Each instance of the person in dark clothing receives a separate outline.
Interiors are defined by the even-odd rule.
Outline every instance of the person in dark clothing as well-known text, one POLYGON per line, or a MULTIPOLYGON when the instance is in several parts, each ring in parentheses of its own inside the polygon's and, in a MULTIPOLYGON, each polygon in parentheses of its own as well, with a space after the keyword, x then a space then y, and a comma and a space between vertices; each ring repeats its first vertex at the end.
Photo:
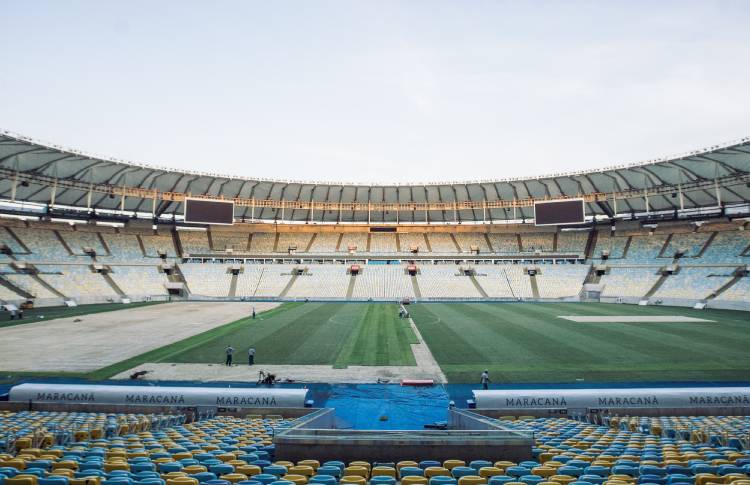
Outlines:
POLYGON ((256 311, 254 306, 253 305, 252 312, 252 319, 256 319, 256 311))
POLYGON ((234 348, 230 345, 225 348, 226 358, 225 366, 232 366, 234 348))
POLYGON ((254 364, 255 349, 251 347, 248 351, 248 365, 251 366, 254 364))

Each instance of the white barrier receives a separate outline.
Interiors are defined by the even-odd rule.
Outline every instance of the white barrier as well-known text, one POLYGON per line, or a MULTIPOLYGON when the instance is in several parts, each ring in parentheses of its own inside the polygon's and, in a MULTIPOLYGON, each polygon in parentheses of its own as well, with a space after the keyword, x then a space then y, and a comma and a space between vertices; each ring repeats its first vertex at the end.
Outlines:
POLYGON ((495 390, 472 390, 477 409, 595 409, 618 408, 700 408, 723 407, 750 407, 750 387, 698 387, 692 388, 574 389, 495 390))
POLYGON ((254 388, 185 387, 130 386, 46 384, 27 383, 12 387, 9 392, 9 401, 22 402, 72 404, 90 403, 95 404, 179 406, 184 407, 204 406, 209 407, 264 408, 287 408, 304 407, 308 389, 254 388))

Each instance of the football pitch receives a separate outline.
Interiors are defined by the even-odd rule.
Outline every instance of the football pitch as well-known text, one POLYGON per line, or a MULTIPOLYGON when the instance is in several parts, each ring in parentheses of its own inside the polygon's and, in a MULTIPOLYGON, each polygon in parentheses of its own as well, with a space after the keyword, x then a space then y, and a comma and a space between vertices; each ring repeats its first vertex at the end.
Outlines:
MULTIPOLYGON (((750 379, 750 322, 746 312, 715 310, 698 311, 687 308, 581 303, 431 303, 410 305, 409 310, 418 330, 449 381, 454 383, 477 382, 481 371, 488 369, 494 383, 592 382, 639 381, 740 381, 750 379)), ((157 350, 143 362, 220 363, 225 345, 235 346, 241 361, 250 345, 257 349, 257 364, 330 365, 340 368, 348 366, 416 365, 409 345, 417 339, 406 321, 398 318, 398 305, 377 303, 286 303, 254 320, 244 319, 157 350)))
MULTIPOLYGON (((257 366, 325 366, 352 373, 360 366, 395 366, 419 368, 425 351, 432 356, 450 383, 477 383, 481 372, 488 368, 493 382, 498 384, 576 382, 750 381, 750 313, 719 310, 698 311, 687 308, 586 303, 430 303, 412 304, 408 308, 417 329, 427 347, 415 346, 419 341, 408 320, 398 318, 399 305, 384 303, 345 303, 298 302, 284 304, 259 314, 256 319, 244 316, 183 339, 162 340, 148 352, 76 376, 94 379, 104 379, 147 364, 175 365, 186 364, 214 365, 212 369, 222 369, 225 346, 230 345, 236 349, 235 362, 243 364, 249 347, 255 348, 257 366)), ((169 311, 174 317, 181 307, 179 303, 169 311)), ((72 375, 73 369, 60 368, 60 373, 72 375)))

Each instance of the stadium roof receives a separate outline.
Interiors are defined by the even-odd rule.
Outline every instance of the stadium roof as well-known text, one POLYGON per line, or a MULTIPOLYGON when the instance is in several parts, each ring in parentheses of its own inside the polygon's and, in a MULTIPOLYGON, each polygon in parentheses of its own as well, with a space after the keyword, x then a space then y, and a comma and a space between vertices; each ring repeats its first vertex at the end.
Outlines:
POLYGON ((750 202, 750 138, 674 157, 583 172, 570 172, 530 178, 458 182, 375 185, 333 182, 267 180, 170 169, 96 156, 40 142, 8 132, 0 132, 0 199, 102 210, 149 213, 159 216, 183 214, 183 202, 186 196, 235 200, 235 216, 246 220, 316 222, 400 223, 443 222, 492 222, 533 218, 533 201, 581 196, 587 201, 587 215, 605 215, 716 207, 750 202))

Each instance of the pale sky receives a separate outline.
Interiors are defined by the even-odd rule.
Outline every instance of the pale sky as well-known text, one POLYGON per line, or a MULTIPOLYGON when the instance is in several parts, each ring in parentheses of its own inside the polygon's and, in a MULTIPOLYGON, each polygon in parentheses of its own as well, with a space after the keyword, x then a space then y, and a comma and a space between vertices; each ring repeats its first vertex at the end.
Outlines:
POLYGON ((602 167, 675 154, 750 135, 750 1, 429 1, 409 0, 397 1, 126 1, 4 0, 0 5, 0 128, 84 151, 161 166, 265 178, 399 183, 506 178, 602 167))

